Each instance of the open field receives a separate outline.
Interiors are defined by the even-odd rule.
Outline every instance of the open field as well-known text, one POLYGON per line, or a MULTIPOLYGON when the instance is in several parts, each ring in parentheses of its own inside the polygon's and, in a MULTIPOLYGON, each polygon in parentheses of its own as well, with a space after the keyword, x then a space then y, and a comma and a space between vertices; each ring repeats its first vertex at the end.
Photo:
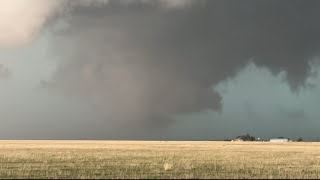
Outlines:
POLYGON ((133 141, 0 141, 0 178, 319 178, 320 174, 320 143, 286 143, 274 144, 267 142, 253 142, 249 143, 243 142, 165 142, 161 141, 155 142, 133 141))

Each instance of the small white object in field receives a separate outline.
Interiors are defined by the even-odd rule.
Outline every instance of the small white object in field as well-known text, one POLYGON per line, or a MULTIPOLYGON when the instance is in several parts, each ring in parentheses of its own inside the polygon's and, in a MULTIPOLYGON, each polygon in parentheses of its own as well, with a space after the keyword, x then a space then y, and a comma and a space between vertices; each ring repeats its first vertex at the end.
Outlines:
POLYGON ((169 171, 172 170, 173 166, 173 164, 171 163, 165 163, 164 166, 163 166, 165 171, 169 171))

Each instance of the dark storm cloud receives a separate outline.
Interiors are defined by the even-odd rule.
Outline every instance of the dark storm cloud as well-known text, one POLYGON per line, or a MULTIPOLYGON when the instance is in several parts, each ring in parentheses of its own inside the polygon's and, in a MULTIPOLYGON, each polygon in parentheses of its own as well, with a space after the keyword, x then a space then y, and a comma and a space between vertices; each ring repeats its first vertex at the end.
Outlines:
POLYGON ((305 111, 302 109, 287 109, 281 108, 280 107, 279 112, 282 114, 288 118, 286 119, 288 119, 294 122, 297 121, 301 123, 303 123, 303 120, 307 119, 307 115, 305 111))
POLYGON ((101 119, 128 127, 130 123, 140 126, 157 127, 169 125, 172 120, 171 116, 175 114, 197 112, 208 109, 216 110, 220 108, 221 97, 210 88, 229 77, 234 76, 236 72, 247 64, 251 57, 256 65, 268 67, 275 74, 283 71, 287 72, 287 80, 293 90, 304 84, 306 78, 309 74, 309 60, 318 53, 320 25, 318 21, 320 1, 268 0, 244 0, 240 1, 232 0, 227 1, 217 0, 207 1, 195 0, 194 5, 181 9, 160 9, 148 4, 133 3, 126 6, 121 5, 115 1, 111 1, 107 7, 85 7, 75 8, 67 20, 68 26, 59 30, 54 30, 55 35, 53 41, 54 54, 59 57, 58 69, 54 76, 47 86, 86 98, 88 103, 92 103, 101 116, 101 119))

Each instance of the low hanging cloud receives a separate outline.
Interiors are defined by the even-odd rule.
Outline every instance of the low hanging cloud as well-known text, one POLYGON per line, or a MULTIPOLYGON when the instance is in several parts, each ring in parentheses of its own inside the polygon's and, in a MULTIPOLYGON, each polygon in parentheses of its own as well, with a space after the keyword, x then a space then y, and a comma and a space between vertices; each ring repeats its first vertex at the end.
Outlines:
MULTIPOLYGON (((51 15, 53 20, 45 25, 46 30, 53 34, 50 41, 52 54, 58 57, 58 68, 50 81, 45 83, 48 88, 84 99, 94 107, 102 120, 127 127, 130 122, 134 125, 152 127, 162 127, 170 124, 173 115, 197 112, 209 109, 216 110, 221 109, 221 98, 211 87, 233 76, 251 60, 257 65, 269 68, 273 73, 286 72, 288 85, 294 90, 302 86, 310 72, 309 60, 318 53, 320 25, 317 20, 320 14, 318 10, 320 6, 319 1, 286 0, 282 1, 268 0, 257 1, 253 0, 233 1, 216 0, 212 1, 199 0, 181 1, 160 0, 156 1, 121 1, 111 0, 107 1, 90 1, 104 4, 94 5, 84 0, 81 5, 72 1, 63 5, 59 5, 58 11, 55 4, 38 16, 48 20, 51 15), (68 7, 68 19, 63 13, 57 16, 53 15, 61 11, 61 7, 68 7), (58 21, 63 22, 68 25, 59 29, 54 28, 58 21), (167 11, 166 7, 175 8, 171 11, 167 11), (160 9, 153 5, 160 5, 160 9)), ((30 32, 36 32, 44 25, 46 20, 37 21, 30 32)))

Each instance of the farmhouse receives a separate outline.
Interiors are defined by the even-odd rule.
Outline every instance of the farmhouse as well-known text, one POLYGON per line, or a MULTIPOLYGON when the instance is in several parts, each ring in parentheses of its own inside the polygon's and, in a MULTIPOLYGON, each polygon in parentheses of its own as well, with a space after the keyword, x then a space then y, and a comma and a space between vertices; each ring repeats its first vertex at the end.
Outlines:
POLYGON ((277 138, 275 139, 270 139, 270 142, 277 143, 289 142, 289 139, 283 138, 277 138))

